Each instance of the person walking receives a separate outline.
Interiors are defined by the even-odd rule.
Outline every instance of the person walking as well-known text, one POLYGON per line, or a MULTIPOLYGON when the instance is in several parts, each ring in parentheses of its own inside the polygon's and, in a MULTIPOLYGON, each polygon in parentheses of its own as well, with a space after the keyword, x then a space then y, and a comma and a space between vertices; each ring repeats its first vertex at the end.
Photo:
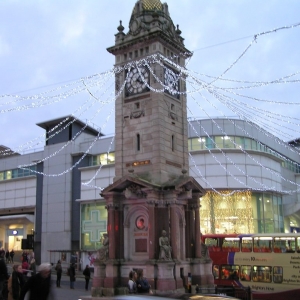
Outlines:
POLYGON ((4 259, 5 251, 1 251, 0 258, 0 300, 3 300, 4 298, 3 292, 4 288, 4 285, 5 281, 9 279, 9 277, 6 264, 4 259))
POLYGON ((13 249, 10 251, 10 257, 11 263, 14 263, 14 257, 15 253, 13 249))
POLYGON ((56 274, 57 275, 56 280, 56 286, 59 287, 60 287, 62 273, 62 269, 61 262, 62 261, 58 260, 55 268, 56 274))
POLYGON ((39 266, 37 274, 30 277, 21 290, 21 292, 19 300, 24 300, 24 299, 26 295, 29 291, 29 295, 28 300, 45 300, 50 299, 47 297, 51 295, 51 264, 47 263, 43 263, 39 266))
POLYGON ((9 263, 10 261, 9 249, 8 251, 7 249, 5 255, 6 259, 6 263, 9 263))
POLYGON ((91 277, 91 273, 90 270, 89 265, 86 265, 85 270, 84 268, 83 274, 85 277, 85 290, 87 291, 88 289, 89 281, 91 277))
POLYGON ((73 264, 72 262, 68 270, 68 274, 70 278, 70 289, 74 289, 74 283, 76 279, 76 275, 74 262, 73 264))
POLYGON ((8 281, 8 300, 19 300, 22 287, 24 286, 24 281, 22 271, 22 266, 20 265, 14 265, 13 267, 13 271, 8 281))

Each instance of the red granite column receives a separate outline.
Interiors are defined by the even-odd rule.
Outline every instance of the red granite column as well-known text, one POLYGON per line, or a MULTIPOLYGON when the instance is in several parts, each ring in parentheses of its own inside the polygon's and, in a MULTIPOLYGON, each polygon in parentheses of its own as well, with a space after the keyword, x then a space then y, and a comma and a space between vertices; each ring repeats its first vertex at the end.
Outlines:
POLYGON ((171 231, 170 235, 171 235, 172 256, 173 259, 178 259, 178 235, 177 228, 178 220, 176 212, 176 205, 174 204, 173 203, 170 207, 170 221, 171 225, 170 227, 171 231))
POLYGON ((195 258, 201 258, 201 240, 200 223, 200 213, 199 208, 200 210, 200 205, 195 205, 195 258))
POLYGON ((150 201, 148 202, 149 218, 148 222, 149 234, 149 259, 155 259, 155 242, 156 244, 155 238, 155 234, 156 230, 155 225, 155 211, 154 213, 155 207, 155 203, 154 201, 150 201))
POLYGON ((114 259, 115 257, 115 233, 114 235, 115 223, 114 216, 115 210, 113 204, 109 204, 108 206, 107 204, 108 216, 108 222, 107 226, 109 242, 109 259, 114 259))

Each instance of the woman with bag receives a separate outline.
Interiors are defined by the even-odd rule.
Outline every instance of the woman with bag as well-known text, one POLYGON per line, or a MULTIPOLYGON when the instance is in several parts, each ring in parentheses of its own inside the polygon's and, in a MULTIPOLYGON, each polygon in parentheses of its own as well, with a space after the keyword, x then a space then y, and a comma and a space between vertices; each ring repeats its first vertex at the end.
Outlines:
POLYGON ((88 265, 86 265, 85 270, 84 268, 83 274, 85 277, 85 289, 87 292, 88 288, 89 282, 91 276, 90 276, 91 274, 90 269, 88 265))

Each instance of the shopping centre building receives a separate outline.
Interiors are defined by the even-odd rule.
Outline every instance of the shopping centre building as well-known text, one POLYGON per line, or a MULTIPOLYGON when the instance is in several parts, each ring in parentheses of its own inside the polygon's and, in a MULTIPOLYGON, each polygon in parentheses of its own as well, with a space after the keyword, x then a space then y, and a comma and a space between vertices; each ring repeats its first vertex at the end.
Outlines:
MULTIPOLYGON (((106 136, 79 120, 69 116, 70 126, 64 130, 57 129, 55 135, 46 144, 42 150, 33 150, 25 154, 12 153, 5 147, 1 146, 0 172, 0 247, 18 250, 22 248, 21 240, 34 235, 34 249, 37 259, 43 261, 54 261, 57 257, 80 254, 84 262, 95 259, 94 253, 102 244, 103 235, 107 230, 107 210, 101 191, 112 183, 115 176, 114 136, 106 136)), ((295 141, 291 144, 283 142, 256 125, 239 119, 217 119, 208 119, 188 120, 189 172, 208 193, 201 199, 200 218, 202 233, 229 233, 240 233, 287 232, 300 231, 300 202, 298 190, 300 166, 299 152, 295 141)), ((37 124, 47 132, 56 127, 66 118, 61 118, 37 124)))

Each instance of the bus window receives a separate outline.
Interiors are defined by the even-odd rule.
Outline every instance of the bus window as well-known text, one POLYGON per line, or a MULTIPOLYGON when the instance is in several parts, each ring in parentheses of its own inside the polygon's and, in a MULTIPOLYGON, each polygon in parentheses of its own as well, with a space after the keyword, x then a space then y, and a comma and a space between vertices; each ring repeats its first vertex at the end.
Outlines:
POLYGON ((273 268, 273 279, 274 283, 282 283, 283 281, 283 268, 278 266, 277 266, 273 268))
POLYGON ((207 245, 209 251, 220 251, 220 247, 218 246, 218 242, 217 238, 207 238, 209 237, 205 238, 205 245, 207 245))
POLYGON ((241 269, 241 271, 240 280, 245 281, 251 281, 251 266, 243 266, 242 264, 241 269))
POLYGON ((252 252, 252 238, 250 237, 243 237, 241 241, 241 251, 244 252, 252 252))
POLYGON ((221 279, 235 280, 239 280, 240 268, 238 265, 222 265, 221 274, 221 279))
POLYGON ((254 237, 253 242, 253 251, 256 252, 271 252, 272 246, 272 238, 270 237, 254 237))
POLYGON ((300 237, 297 237, 297 253, 300 253, 300 237))
POLYGON ((219 279, 219 265, 213 265, 213 273, 214 279, 219 279))
POLYGON ((268 266, 253 266, 252 276, 252 280, 256 282, 268 282, 268 283, 272 282, 272 267, 268 266))
POLYGON ((235 252, 239 252, 239 238, 227 237, 223 239, 222 250, 222 251, 235 252))
POLYGON ((293 237, 275 237, 274 240, 274 245, 273 249, 274 253, 294 253, 296 249, 296 245, 295 238, 293 237))

